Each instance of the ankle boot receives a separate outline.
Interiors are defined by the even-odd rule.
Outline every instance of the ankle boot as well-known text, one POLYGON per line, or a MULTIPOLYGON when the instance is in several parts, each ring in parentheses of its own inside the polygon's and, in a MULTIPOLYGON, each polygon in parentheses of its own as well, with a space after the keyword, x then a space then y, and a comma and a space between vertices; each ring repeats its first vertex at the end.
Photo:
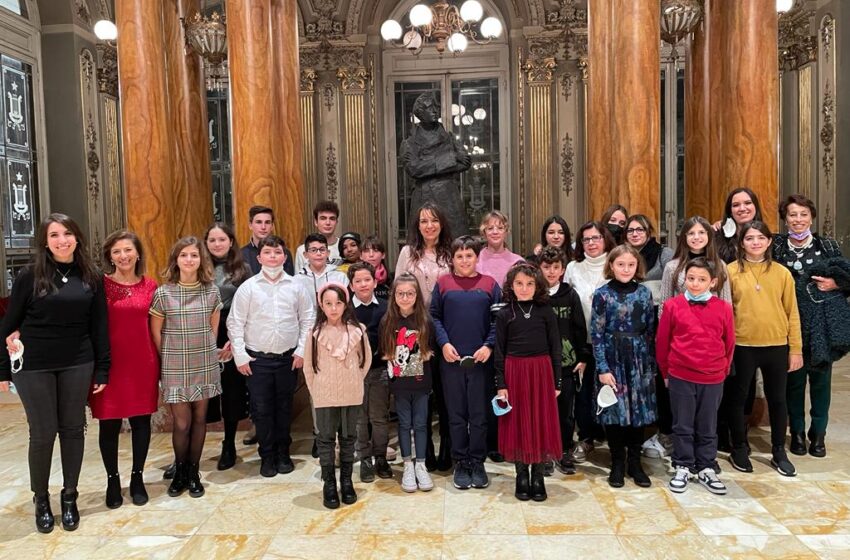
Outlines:
POLYGON ((222 450, 217 465, 217 470, 221 471, 230 469, 235 465, 236 459, 236 450, 234 442, 230 441, 231 442, 222 442, 222 450))
POLYGON ((121 492, 121 487, 120 478, 118 473, 108 474, 107 481, 107 486, 105 498, 105 504, 110 509, 115 509, 119 507, 123 504, 123 498, 121 492))
POLYGON ((529 474, 529 465, 520 462, 515 463, 516 475, 516 483, 515 496, 518 500, 525 501, 529 500, 531 497, 529 474))
POLYGON ((352 463, 342 463, 340 470, 340 485, 341 501, 345 504, 349 505, 354 504, 357 500, 357 495, 352 481, 353 465, 352 463))
POLYGON ((37 530, 42 533, 50 533, 54 529, 55 521, 50 502, 49 494, 42 496, 34 496, 33 500, 35 507, 35 522, 37 530))
POLYGON ((61 493, 61 520, 64 531, 73 531, 78 528, 80 515, 78 510, 77 503, 78 493, 76 489, 71 491, 63 489, 61 493))
POLYGON ((608 482, 611 487, 620 488, 624 486, 625 470, 625 450, 621 448, 617 449, 610 449, 612 458, 611 468, 608 479, 608 482))
POLYGON ((175 464, 175 470, 173 478, 167 492, 169 496, 176 497, 182 494, 186 489, 188 484, 187 475, 187 464, 179 462, 175 464))
POLYGON ((339 507, 340 503, 340 499, 337 490, 335 470, 335 466, 321 466, 321 475, 324 483, 323 490, 323 506, 329 509, 335 509, 339 507))
POLYGON ((628 476, 632 478, 636 485, 646 488, 651 486, 651 480, 642 468, 641 461, 641 448, 640 444, 629 445, 628 454, 628 467, 627 472, 628 476))
POLYGON ((541 463, 536 463, 531 465, 531 499, 538 502, 546 501, 547 495, 544 484, 545 468, 545 464, 541 463))
POLYGON ((804 432, 793 432, 792 430, 790 445, 789 449, 792 454, 800 456, 806 455, 807 452, 806 447, 806 438, 804 432))
POLYGON ((146 504, 149 499, 143 479, 143 472, 140 470, 131 472, 131 480, 129 490, 134 505, 140 506, 146 504))
POLYGON ((200 480, 199 467, 198 464, 191 464, 189 468, 188 480, 187 484, 190 496, 194 498, 198 498, 204 496, 205 490, 200 480))
POLYGON ((808 451, 811 456, 819 458, 825 457, 826 453, 825 444, 825 433, 809 433, 810 445, 808 451))

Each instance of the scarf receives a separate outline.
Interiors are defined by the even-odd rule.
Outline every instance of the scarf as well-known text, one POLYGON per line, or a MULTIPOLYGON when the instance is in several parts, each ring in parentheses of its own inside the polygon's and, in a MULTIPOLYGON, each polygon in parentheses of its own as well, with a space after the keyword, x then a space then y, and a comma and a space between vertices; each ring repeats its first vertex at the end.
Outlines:
POLYGON ((651 237, 641 249, 640 252, 644 259, 647 271, 651 270, 655 267, 662 252, 663 246, 656 241, 654 237, 651 237))

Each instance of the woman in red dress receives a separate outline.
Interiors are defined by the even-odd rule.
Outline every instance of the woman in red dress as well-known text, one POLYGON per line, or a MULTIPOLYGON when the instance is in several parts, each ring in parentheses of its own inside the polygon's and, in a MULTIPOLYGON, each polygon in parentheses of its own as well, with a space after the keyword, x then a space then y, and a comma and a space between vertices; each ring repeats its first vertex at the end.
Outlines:
POLYGON ((129 418, 132 435, 133 460, 130 487, 130 495, 135 505, 144 505, 148 499, 142 476, 151 438, 151 416, 158 408, 159 357, 150 334, 148 311, 157 286, 155 281, 144 276, 144 252, 139 238, 131 231, 121 230, 110 235, 103 244, 103 260, 106 269, 113 271, 104 276, 104 285, 107 302, 109 333, 112 356, 109 384, 105 390, 89 397, 93 417, 99 420, 99 444, 108 479, 105 501, 108 508, 119 508, 123 502, 118 466, 118 443, 123 418, 129 418))

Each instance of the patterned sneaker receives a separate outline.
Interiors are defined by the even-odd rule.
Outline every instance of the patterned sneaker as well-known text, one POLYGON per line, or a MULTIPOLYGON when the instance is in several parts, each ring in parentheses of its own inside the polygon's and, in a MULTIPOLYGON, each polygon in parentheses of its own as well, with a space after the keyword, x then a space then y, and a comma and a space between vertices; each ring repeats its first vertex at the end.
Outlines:
POLYGON ((409 493, 415 492, 417 489, 416 477, 414 464, 412 460, 404 460, 404 468, 401 485, 402 490, 409 493))
POLYGON ((697 474, 698 482, 712 493, 719 495, 725 495, 727 492, 727 488, 724 483, 720 481, 713 469, 709 467, 702 470, 697 474))
POLYGON ((416 482, 420 491, 429 491, 433 489, 434 485, 432 479, 425 466, 424 462, 416 461, 414 469, 416 482))
POLYGON ((682 493, 686 491, 691 477, 691 471, 686 467, 682 466, 678 466, 674 475, 669 482, 668 486, 671 491, 677 493, 682 493))

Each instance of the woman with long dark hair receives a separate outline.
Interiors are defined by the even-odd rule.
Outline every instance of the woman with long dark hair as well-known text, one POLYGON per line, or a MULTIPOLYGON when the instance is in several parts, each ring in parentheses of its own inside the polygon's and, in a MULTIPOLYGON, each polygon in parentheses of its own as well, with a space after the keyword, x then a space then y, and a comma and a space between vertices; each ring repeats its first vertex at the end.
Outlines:
POLYGON ((222 303, 221 315, 217 337, 217 346, 223 350, 221 372, 222 394, 210 399, 207 415, 207 422, 224 421, 224 434, 221 453, 217 466, 217 470, 226 470, 234 466, 236 460, 235 437, 239 421, 248 417, 249 402, 245 377, 237 371, 235 363, 231 358, 231 351, 226 322, 235 292, 241 283, 253 274, 243 259, 231 227, 220 221, 209 226, 204 236, 204 242, 213 262, 214 283, 219 290, 222 303))
POLYGON ((738 236, 743 225, 753 221, 763 221, 761 207, 758 197, 749 187, 738 187, 728 194, 724 207, 724 214, 722 220, 714 224, 716 245, 719 256, 727 264, 734 262, 738 255, 738 236))
POLYGON ((0 335, 4 338, 17 332, 8 348, 10 354, 20 350, 18 344, 26 345, 21 363, 17 359, 13 365, 8 355, 0 356, 0 392, 9 390, 9 381, 13 382, 21 398, 29 426, 29 465, 31 490, 34 494, 36 529, 43 533, 50 533, 55 526, 48 490, 54 441, 59 434, 64 486, 61 493, 61 520, 64 530, 73 531, 78 527, 77 487, 84 451, 85 405, 91 388, 96 394, 106 388, 110 366, 110 352, 106 302, 102 279, 89 258, 84 236, 78 225, 66 214, 52 213, 40 223, 36 236, 34 262, 17 276, 13 286, 7 312, 0 327, 0 335))
POLYGON ((531 257, 527 260, 534 260, 541 253, 544 248, 551 246, 561 249, 565 254, 567 263, 571 262, 574 256, 571 233, 570 229, 565 219, 559 215, 553 215, 546 219, 542 226, 540 236, 540 241, 533 249, 533 258, 531 257))

